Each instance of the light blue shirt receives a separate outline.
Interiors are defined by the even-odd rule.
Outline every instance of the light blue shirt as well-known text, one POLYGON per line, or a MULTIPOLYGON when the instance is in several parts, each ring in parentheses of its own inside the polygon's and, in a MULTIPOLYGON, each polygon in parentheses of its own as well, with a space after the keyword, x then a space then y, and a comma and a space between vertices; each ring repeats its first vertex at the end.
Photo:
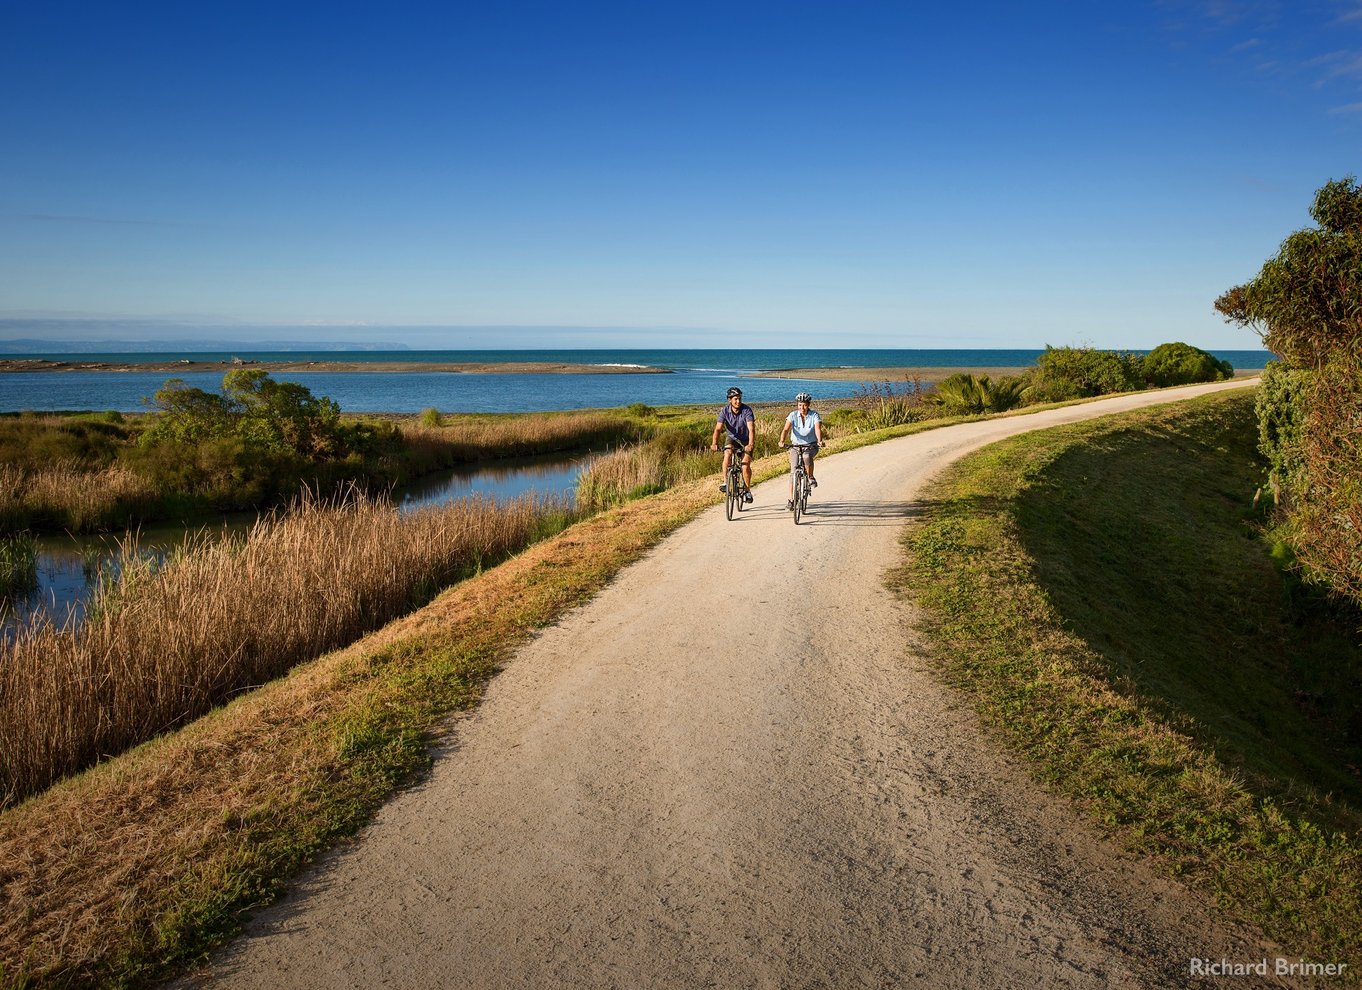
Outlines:
POLYGON ((787 423, 791 424, 791 444, 810 444, 818 442, 814 426, 820 422, 819 414, 811 409, 806 416, 802 416, 797 409, 787 416, 787 423))

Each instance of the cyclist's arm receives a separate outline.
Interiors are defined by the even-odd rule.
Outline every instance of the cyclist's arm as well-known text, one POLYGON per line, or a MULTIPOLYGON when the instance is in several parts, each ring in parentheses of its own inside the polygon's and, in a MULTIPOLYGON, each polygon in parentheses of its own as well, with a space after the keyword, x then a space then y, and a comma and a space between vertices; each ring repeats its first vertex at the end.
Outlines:
POLYGON ((720 435, 723 429, 723 423, 721 419, 720 421, 716 421, 713 432, 711 444, 711 450, 718 450, 718 443, 720 435))
POLYGON ((792 428, 792 423, 787 419, 783 425, 781 435, 778 443, 781 447, 785 445, 787 437, 791 434, 792 428))
POLYGON ((756 432, 754 415, 750 415, 746 420, 747 425, 748 440, 743 449, 749 454, 753 452, 755 443, 755 436, 756 432))
POLYGON ((821 417, 814 421, 815 435, 816 442, 820 447, 824 445, 821 417))

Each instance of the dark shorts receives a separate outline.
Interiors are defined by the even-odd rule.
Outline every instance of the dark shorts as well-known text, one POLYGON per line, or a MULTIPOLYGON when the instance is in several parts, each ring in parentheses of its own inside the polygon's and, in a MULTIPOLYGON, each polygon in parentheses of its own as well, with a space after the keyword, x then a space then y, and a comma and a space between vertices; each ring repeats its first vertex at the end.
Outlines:
POLYGON ((745 450, 743 445, 731 438, 726 441, 726 449, 735 451, 741 454, 744 462, 750 461, 751 455, 745 450))

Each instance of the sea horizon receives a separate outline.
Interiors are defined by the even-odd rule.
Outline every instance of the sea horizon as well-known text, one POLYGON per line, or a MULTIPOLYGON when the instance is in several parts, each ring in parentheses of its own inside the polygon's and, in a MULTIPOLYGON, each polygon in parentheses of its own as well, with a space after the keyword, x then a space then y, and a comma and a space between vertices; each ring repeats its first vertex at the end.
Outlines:
MULTIPOLYGON (((900 368, 937 369, 921 383, 928 386, 955 368, 1019 369, 1033 364, 1044 349, 633 349, 601 348, 552 350, 346 351, 187 351, 6 355, 7 360, 39 359, 65 362, 70 367, 56 371, 0 371, 0 412, 99 410, 134 412, 151 408, 151 397, 170 377, 212 392, 220 386, 224 369, 202 368, 204 362, 288 363, 292 368, 270 372, 276 379, 301 384, 317 396, 329 397, 348 413, 414 413, 431 407, 444 412, 524 412, 616 407, 637 403, 657 406, 722 403, 727 387, 738 385, 752 402, 789 402, 796 391, 809 391, 823 400, 851 398, 868 382, 893 380, 906 387, 900 368), (595 365, 602 370, 571 374, 516 370, 450 372, 437 365, 519 363, 595 365), (844 367, 867 369, 855 380, 819 380, 792 374, 776 378, 759 376, 766 371, 844 367), (326 365, 401 363, 402 370, 333 370, 326 365), (81 364, 122 364, 125 370, 86 370, 81 364), (193 359, 198 367, 166 371, 166 365, 193 359), (668 373, 630 372, 633 366, 664 369, 668 373), (315 361, 317 368, 297 367, 315 361)), ((1260 370, 1273 355, 1266 351, 1210 351, 1239 370, 1260 370)))
MULTIPOLYGON (((611 366, 646 366, 680 370, 766 371, 789 368, 902 367, 1022 367, 1032 364, 1046 348, 631 348, 609 347, 549 348, 469 348, 447 349, 369 348, 360 349, 269 347, 215 348, 199 350, 187 347, 156 350, 130 349, 89 350, 41 350, 4 352, 2 359, 65 362, 103 362, 135 365, 173 362, 186 359, 203 362, 249 361, 263 363, 275 362, 426 363, 518 363, 533 362, 611 366)), ((1260 369, 1275 356, 1264 348, 1224 349, 1202 348, 1241 369, 1260 369)), ((1101 348, 1142 355, 1151 348, 1101 348)))

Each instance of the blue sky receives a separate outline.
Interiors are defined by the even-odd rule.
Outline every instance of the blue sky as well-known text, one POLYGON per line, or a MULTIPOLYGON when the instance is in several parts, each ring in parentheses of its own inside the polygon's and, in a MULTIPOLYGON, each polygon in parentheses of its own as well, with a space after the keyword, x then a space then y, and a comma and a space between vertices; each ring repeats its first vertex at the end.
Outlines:
POLYGON ((1050 343, 1144 348, 1174 338, 1221 350, 1259 346, 1254 333, 1225 325, 1211 308, 1219 292, 1252 276, 1289 231, 1305 226, 1314 189, 1356 170, 1362 137, 1362 0, 1335 2, 970 3, 947 5, 896 2, 221 4, 73 3, 7 4, 0 37, 0 337, 234 337, 382 341, 420 346, 776 346, 1037 347, 1050 343))

